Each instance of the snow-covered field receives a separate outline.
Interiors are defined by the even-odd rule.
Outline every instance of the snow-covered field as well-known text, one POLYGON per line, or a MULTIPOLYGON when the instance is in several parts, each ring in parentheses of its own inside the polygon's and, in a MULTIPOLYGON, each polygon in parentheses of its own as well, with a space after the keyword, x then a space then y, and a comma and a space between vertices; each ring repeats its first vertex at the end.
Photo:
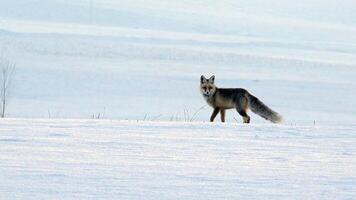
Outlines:
POLYGON ((356 199, 356 126, 337 127, 332 126, 246 125, 201 123, 92 120, 5 119, 0 121, 0 199, 164 199, 356 199))
POLYGON ((356 92, 356 2, 352 0, 303 0, 297 1, 275 0, 197 0, 193 1, 167 0, 0 0, 0 58, 5 57, 16 64, 16 72, 11 85, 6 119, 0 120, 0 199, 356 199, 356 92), (283 125, 273 125, 254 115, 250 125, 240 124, 242 120, 234 110, 227 113, 227 124, 207 123, 212 110, 205 103, 199 92, 199 78, 202 74, 209 76, 215 73, 217 85, 223 87, 244 87, 283 116, 285 121, 283 125), (89 120, 100 115, 101 120, 89 120))

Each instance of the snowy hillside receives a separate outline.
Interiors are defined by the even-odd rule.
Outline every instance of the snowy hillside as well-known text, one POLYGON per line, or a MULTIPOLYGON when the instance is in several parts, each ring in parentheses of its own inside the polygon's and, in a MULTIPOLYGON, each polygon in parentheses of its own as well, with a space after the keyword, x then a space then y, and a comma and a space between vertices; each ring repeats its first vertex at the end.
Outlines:
MULTIPOLYGON (((284 116, 286 123, 311 124, 315 121, 319 123, 353 123, 356 119, 355 93, 356 59, 356 6, 354 1, 288 1, 276 0, 267 2, 259 0, 247 1, 105 1, 89 1, 1 0, 0 5, 0 47, 1 53, 15 62, 17 66, 8 112, 11 117, 90 118, 93 114, 115 119, 148 119, 169 120, 173 115, 184 119, 184 111, 192 114, 205 104, 198 91, 200 74, 216 74, 218 87, 244 87, 260 98, 284 116)), ((207 107, 197 115, 196 120, 205 122, 209 117, 211 110, 207 107)), ((231 122, 239 116, 233 111, 228 113, 227 119, 231 122)), ((254 122, 264 122, 258 118, 253 117, 254 122)))
POLYGON ((354 199, 356 195, 355 187, 356 183, 356 132, 355 126, 321 126, 248 125, 199 123, 116 121, 104 120, 33 120, 8 119, 0 121, 0 199, 147 199, 297 199, 354 199))
POLYGON ((0 200, 28 199, 204 199, 356 199, 356 0, 301 0, 297 1, 277 0, 166 0, 0 0, 0 58, 7 58, 17 65, 11 84, 6 118, 0 120, 0 200), (252 114, 251 124, 245 125, 235 111, 227 111, 227 124, 207 122, 212 111, 205 103, 198 89, 201 74, 208 76, 215 74, 218 87, 240 87, 245 88, 283 116, 284 124, 274 125, 252 114))

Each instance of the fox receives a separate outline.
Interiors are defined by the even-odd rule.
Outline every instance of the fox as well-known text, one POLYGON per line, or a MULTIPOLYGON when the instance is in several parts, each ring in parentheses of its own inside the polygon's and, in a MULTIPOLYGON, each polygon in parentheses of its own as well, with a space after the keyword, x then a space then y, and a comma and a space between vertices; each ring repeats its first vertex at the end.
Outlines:
POLYGON ((213 122, 220 111, 221 122, 225 122, 226 109, 235 109, 242 117, 244 123, 250 123, 250 117, 247 113, 248 109, 265 119, 274 123, 282 123, 282 116, 267 106, 261 101, 256 97, 249 93, 246 89, 240 88, 218 88, 215 84, 215 75, 211 76, 208 80, 203 74, 200 81, 200 89, 201 93, 209 106, 213 107, 213 112, 210 118, 210 122, 213 122))

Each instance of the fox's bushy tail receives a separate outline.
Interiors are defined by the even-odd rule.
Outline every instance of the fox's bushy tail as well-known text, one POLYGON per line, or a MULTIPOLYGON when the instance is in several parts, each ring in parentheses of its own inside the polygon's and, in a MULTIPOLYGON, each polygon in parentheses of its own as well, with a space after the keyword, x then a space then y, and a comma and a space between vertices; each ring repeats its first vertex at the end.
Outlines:
POLYGON ((248 94, 249 108, 250 106, 251 111, 255 113, 265 119, 270 121, 274 123, 281 123, 282 121, 283 120, 281 115, 271 109, 267 106, 261 101, 256 97, 250 94, 248 94))

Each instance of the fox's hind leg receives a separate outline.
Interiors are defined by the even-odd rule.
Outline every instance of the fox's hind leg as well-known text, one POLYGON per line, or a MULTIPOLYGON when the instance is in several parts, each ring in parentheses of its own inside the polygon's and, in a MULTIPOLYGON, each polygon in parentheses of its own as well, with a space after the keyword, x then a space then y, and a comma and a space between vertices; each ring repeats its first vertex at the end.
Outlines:
POLYGON ((246 123, 250 123, 250 116, 248 116, 245 110, 243 110, 237 109, 237 111, 243 118, 243 122, 246 123))
POLYGON ((221 122, 225 122, 225 113, 226 115, 225 109, 220 109, 221 122))
POLYGON ((243 122, 246 123, 250 123, 250 118, 247 114, 246 112, 248 108, 248 99, 245 97, 239 98, 239 101, 237 102, 236 109, 239 114, 243 117, 243 122))
POLYGON ((210 121, 211 122, 213 122, 215 118, 219 112, 220 109, 218 108, 214 108, 214 110, 211 116, 210 121))

